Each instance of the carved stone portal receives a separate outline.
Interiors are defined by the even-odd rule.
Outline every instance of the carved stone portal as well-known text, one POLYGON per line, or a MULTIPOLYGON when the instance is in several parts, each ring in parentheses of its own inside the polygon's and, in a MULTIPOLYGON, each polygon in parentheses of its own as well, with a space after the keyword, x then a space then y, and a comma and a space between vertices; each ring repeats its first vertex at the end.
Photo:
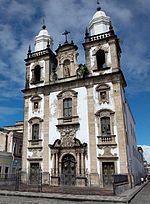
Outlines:
MULTIPOLYGON (((63 166, 63 160, 67 154, 68 155, 74 158, 74 164, 75 180, 73 183, 74 185, 85 186, 86 184, 86 174, 85 163, 85 159, 87 155, 87 144, 85 143, 82 144, 79 139, 76 138, 76 132, 79 126, 80 125, 74 124, 70 125, 65 125, 57 126, 58 130, 60 133, 60 139, 55 140, 54 144, 49 146, 51 150, 52 169, 51 170, 51 180, 53 185, 63 185, 64 183, 64 179, 63 181, 64 176, 67 178, 71 175, 68 173, 68 175, 64 175, 63 166)), ((65 172, 70 172, 71 171, 67 168, 65 172)))

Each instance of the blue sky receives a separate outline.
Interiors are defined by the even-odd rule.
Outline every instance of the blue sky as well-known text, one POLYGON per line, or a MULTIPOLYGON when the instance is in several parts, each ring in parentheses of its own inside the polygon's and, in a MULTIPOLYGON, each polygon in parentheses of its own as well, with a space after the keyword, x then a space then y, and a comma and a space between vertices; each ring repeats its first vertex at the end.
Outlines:
MULTIPOLYGON (((23 121, 23 95, 20 91, 24 88, 25 68, 24 60, 27 53, 29 44, 31 44, 32 51, 34 51, 34 39, 40 30, 42 25, 43 18, 45 19, 45 23, 50 34, 53 38, 54 42, 54 51, 58 46, 58 44, 64 42, 64 36, 61 35, 65 29, 70 31, 69 39, 79 46, 79 63, 84 63, 84 51, 82 45, 84 41, 84 35, 85 29, 96 10, 96 0, 44 0, 0 0, 0 85, 1 95, 0 100, 0 127, 12 125, 17 121, 23 121)), ((123 71, 128 85, 126 89, 126 94, 136 122, 137 144, 146 145, 150 145, 150 137, 148 132, 150 125, 149 121, 150 115, 150 108, 149 104, 150 98, 150 53, 149 49, 150 41, 150 0, 128 0, 124 1, 116 0, 101 0, 101 7, 112 20, 113 27, 120 40, 122 51, 121 62, 123 71)))

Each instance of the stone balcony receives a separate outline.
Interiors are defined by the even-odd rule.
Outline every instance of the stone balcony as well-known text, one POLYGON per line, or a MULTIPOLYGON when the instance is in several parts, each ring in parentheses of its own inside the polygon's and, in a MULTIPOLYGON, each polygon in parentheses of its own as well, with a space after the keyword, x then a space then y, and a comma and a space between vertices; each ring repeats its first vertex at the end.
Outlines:
POLYGON ((98 144, 97 145, 98 147, 105 146, 116 146, 117 144, 115 139, 116 135, 108 135, 106 136, 97 136, 98 140, 98 144))
POLYGON ((29 142, 28 145, 29 143, 28 148, 29 149, 35 149, 42 148, 42 139, 38 139, 40 140, 31 140, 27 141, 29 142))

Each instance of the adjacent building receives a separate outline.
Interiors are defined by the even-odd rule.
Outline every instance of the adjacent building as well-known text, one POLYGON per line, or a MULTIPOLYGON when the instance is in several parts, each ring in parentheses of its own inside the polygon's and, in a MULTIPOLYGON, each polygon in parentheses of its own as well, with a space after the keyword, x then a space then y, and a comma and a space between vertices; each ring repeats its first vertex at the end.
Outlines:
POLYGON ((78 64, 77 58, 78 54, 78 48, 73 41, 69 42, 67 36, 69 32, 65 31, 66 39, 64 43, 59 45, 55 53, 52 49, 53 41, 45 25, 44 25, 35 39, 35 48, 32 53, 30 46, 26 60, 26 74, 24 94, 24 121, 23 144, 22 167, 22 180, 28 177, 31 183, 34 182, 35 177, 39 170, 42 171, 44 184, 59 185, 69 185, 84 186, 88 185, 104 187, 108 187, 112 185, 112 174, 125 174, 130 178, 130 182, 137 184, 143 174, 142 168, 143 163, 143 159, 137 148, 135 132, 135 123, 125 95, 126 82, 121 67, 120 62, 121 50, 118 38, 113 29, 110 18, 98 7, 90 22, 83 39, 83 48, 85 51, 85 64, 78 64))
POLYGON ((14 174, 15 174, 18 169, 21 168, 21 163, 22 149, 23 131, 23 122, 22 125, 22 131, 21 129, 18 133, 18 129, 14 129, 17 124, 14 126, 12 126, 7 129, 7 127, 1 128, 0 129, 0 168, 0 177, 7 177, 7 175, 14 174))

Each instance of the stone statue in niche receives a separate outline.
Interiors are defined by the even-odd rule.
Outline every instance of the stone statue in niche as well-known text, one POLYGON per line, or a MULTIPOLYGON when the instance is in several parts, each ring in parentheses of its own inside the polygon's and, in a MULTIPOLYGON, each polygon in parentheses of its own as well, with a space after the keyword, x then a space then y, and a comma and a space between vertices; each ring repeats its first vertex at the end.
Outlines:
POLYGON ((68 65, 64 65, 64 77, 69 77, 70 76, 70 72, 69 67, 68 65))
POLYGON ((63 71, 64 77, 69 77, 70 75, 70 61, 69 60, 65 60, 63 64, 63 71))

